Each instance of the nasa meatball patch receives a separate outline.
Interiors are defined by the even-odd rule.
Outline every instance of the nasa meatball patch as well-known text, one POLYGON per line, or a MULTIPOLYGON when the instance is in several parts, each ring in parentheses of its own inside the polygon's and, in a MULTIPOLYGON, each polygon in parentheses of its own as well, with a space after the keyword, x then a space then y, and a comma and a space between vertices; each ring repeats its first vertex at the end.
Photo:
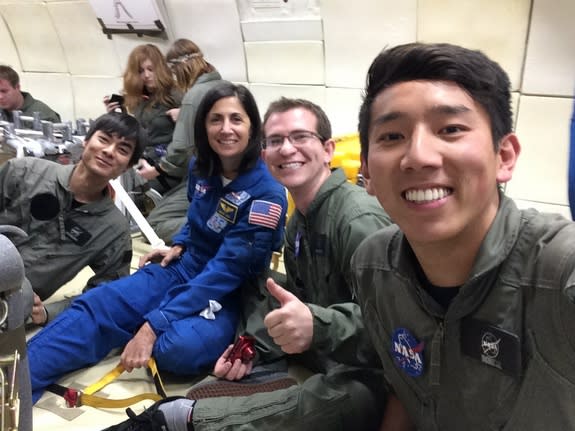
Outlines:
POLYGON ((418 341, 406 328, 396 328, 393 334, 391 342, 391 353, 394 360, 395 364, 407 374, 413 377, 418 377, 424 372, 424 358, 423 353, 424 347, 424 343, 418 341))
POLYGON ((515 377, 519 377, 522 369, 521 365, 522 361, 521 356, 521 342, 519 336, 509 331, 478 319, 468 318, 463 320, 461 328, 461 345, 462 353, 480 361, 484 364, 498 369, 507 374, 515 377))

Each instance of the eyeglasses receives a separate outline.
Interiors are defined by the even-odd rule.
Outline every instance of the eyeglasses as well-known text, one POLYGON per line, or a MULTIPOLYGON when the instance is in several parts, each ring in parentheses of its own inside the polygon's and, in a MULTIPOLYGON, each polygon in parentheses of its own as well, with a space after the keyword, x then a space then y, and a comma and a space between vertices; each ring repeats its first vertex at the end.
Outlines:
POLYGON ((279 150, 282 146, 285 141, 286 137, 292 145, 296 147, 301 147, 307 145, 312 139, 317 139, 321 142, 325 141, 320 135, 314 132, 308 131, 294 131, 286 135, 271 135, 263 139, 262 144, 262 149, 279 150))

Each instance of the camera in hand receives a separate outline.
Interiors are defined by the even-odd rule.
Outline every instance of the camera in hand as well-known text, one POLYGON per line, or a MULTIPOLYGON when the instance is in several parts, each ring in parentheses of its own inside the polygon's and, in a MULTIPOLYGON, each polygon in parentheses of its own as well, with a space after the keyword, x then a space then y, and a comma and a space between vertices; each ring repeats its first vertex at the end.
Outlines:
POLYGON ((119 107, 121 110, 121 112, 126 113, 126 110, 124 106, 124 98, 122 95, 116 94, 112 94, 109 99, 108 102, 109 103, 118 103, 119 107))
POLYGON ((227 359, 228 362, 234 363, 236 359, 240 359, 242 363, 246 363, 253 359, 256 353, 255 348, 255 338, 247 335, 239 336, 232 349, 227 359))

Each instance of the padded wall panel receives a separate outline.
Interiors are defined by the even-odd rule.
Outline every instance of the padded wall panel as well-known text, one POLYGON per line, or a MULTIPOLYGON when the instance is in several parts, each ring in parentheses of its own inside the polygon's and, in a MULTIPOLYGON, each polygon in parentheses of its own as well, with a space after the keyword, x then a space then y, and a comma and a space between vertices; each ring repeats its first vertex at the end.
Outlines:
POLYGON ((21 66, 18 54, 11 35, 2 15, 0 15, 0 45, 2 48, 0 51, 0 64, 8 65, 18 72, 22 71, 21 70, 21 66))
POLYGON ((232 81, 247 81, 246 67, 240 23, 236 2, 232 0, 165 0, 169 24, 175 37, 192 39, 202 49, 208 61, 216 67, 225 79, 232 81))
POLYGON ((72 78, 72 83, 74 98, 76 118, 94 119, 106 112, 105 108, 102 102, 104 95, 110 94, 114 92, 119 92, 122 87, 122 82, 120 78, 84 77, 76 76, 72 78))
POLYGON ((264 83, 285 84, 324 85, 324 62, 323 43, 319 41, 286 41, 276 42, 246 42, 245 47, 248 69, 248 78, 250 82, 264 83))
POLYGON ((119 61, 113 43, 104 35, 91 6, 87 2, 70 1, 61 3, 48 3, 48 8, 66 55, 70 73, 77 75, 93 75, 116 76, 120 74, 119 61))
POLYGON ((575 0, 534 0, 530 32, 528 41, 522 92, 533 94, 559 95, 571 97, 575 91, 575 26, 573 21, 575 16, 575 0))
POLYGON ((68 66, 60 40, 49 13, 45 4, 35 3, 1 4, 0 10, 11 32, 19 54, 23 71, 34 72, 58 72, 63 73, 68 72, 68 66))
POLYGON ((274 85, 258 84, 250 84, 249 88, 254 96, 258 105, 262 119, 270 103, 282 97, 295 98, 302 98, 307 99, 325 108, 325 87, 321 86, 274 85))
POLYGON ((357 128, 359 108, 361 104, 361 89, 349 89, 328 87, 326 90, 326 103, 324 108, 332 125, 332 131, 334 136, 349 134, 357 132, 357 128))
POLYGON ((569 127, 573 103, 572 99, 566 98, 522 96, 519 102, 518 116, 516 129, 522 148, 514 175, 507 188, 508 194, 514 198, 560 205, 568 205, 567 184, 567 170, 569 139, 569 127))
POLYGON ((322 2, 321 9, 324 25, 326 85, 333 87, 340 87, 363 88, 367 69, 377 54, 385 47, 414 41, 416 37, 416 10, 417 0, 363 0, 359 2, 351 2, 347 0, 331 0, 322 2))
POLYGON ((556 205, 533 201, 524 200, 518 199, 514 199, 515 202, 518 208, 523 209, 533 208, 541 212, 553 213, 557 213, 570 220, 571 219, 570 209, 568 205, 556 205))
POLYGON ((40 100, 45 103, 58 113, 63 121, 72 121, 75 119, 74 104, 72 93, 72 89, 70 76, 66 74, 30 73, 21 73, 22 90, 32 93, 33 97, 40 100))
POLYGON ((419 0, 418 11, 418 23, 417 40, 425 42, 448 42, 483 51, 491 58, 499 63, 508 73, 514 90, 520 88, 521 76, 527 33, 529 22, 530 0, 483 0, 479 3, 456 0, 419 0))
POLYGON ((294 20, 295 19, 288 20, 246 21, 241 23, 243 37, 245 42, 266 41, 299 40, 323 40, 322 20, 319 18, 313 18, 294 20))

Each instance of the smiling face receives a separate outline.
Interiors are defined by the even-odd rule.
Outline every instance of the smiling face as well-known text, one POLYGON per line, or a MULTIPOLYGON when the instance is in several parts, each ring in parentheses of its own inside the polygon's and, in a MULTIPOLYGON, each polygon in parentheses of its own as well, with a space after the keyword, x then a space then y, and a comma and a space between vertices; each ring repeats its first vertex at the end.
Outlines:
POLYGON ((499 204, 497 184, 509 181, 520 149, 515 135, 509 134, 502 138, 499 150, 494 150, 489 118, 484 109, 456 84, 442 81, 409 81, 393 85, 379 93, 372 105, 368 137, 369 153, 362 172, 368 179, 368 191, 375 195, 394 221, 399 225, 413 247, 441 242, 453 245, 471 245, 480 243, 494 218, 499 204))
POLYGON ((220 158, 225 176, 230 179, 234 177, 233 173, 237 170, 239 166, 249 142, 251 126, 251 120, 237 97, 226 97, 216 101, 206 116, 206 130, 209 144, 212 149, 220 158))
POLYGON ((84 142, 84 148, 82 156, 82 162, 88 172, 94 175, 108 180, 116 178, 128 169, 131 158, 135 148, 135 143, 122 137, 119 137, 115 134, 110 135, 104 132, 98 130, 92 135, 90 139, 84 142))
POLYGON ((145 87, 149 92, 153 92, 156 87, 156 81, 153 63, 150 59, 146 59, 140 64, 139 71, 139 75, 145 87))
POLYGON ((276 112, 271 114, 264 125, 265 138, 276 136, 284 137, 283 144, 275 148, 267 148, 262 151, 262 157, 273 176, 289 190, 296 199, 298 194, 307 194, 314 196, 330 173, 329 164, 333 155, 334 147, 333 141, 329 140, 324 143, 316 137, 311 137, 297 146, 293 145, 285 136, 298 131, 305 131, 317 133, 317 119, 313 113, 303 108, 297 108, 282 112, 276 112))

